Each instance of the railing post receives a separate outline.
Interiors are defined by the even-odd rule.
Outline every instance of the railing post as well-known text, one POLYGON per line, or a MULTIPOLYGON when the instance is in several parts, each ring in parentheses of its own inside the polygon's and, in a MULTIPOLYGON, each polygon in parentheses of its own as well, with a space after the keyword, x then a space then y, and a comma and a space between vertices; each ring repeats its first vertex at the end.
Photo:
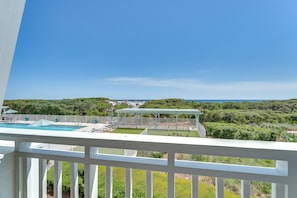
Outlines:
POLYGON ((112 190, 113 186, 112 175, 112 167, 108 166, 106 166, 106 170, 105 183, 106 186, 105 195, 106 198, 112 198, 112 193, 113 195, 112 190))
POLYGON ((272 198, 285 198, 285 186, 284 184, 280 184, 272 183, 272 198))
POLYGON ((22 163, 22 167, 20 168, 24 169, 22 171, 22 191, 23 189, 22 196, 23 198, 27 198, 28 197, 28 193, 31 194, 28 191, 28 182, 27 184, 28 178, 28 166, 27 159, 28 158, 25 157, 21 158, 22 163))
MULTIPOLYGON (((286 197, 286 193, 285 190, 286 192, 285 184, 278 184, 272 183, 272 198, 284 198, 286 197)), ((288 163, 287 161, 283 161, 277 160, 276 163, 276 169, 278 169, 278 171, 283 173, 284 174, 288 174, 288 163)))
POLYGON ((288 180, 289 180, 287 185, 285 185, 285 198, 295 198, 297 195, 297 170, 296 172, 297 163, 296 159, 291 159, 291 160, 287 162, 282 161, 278 162, 277 160, 277 165, 283 168, 284 167, 286 167, 286 163, 287 163, 287 167, 288 173, 287 171, 288 176, 288 180))
POLYGON ((15 165, 15 171, 16 169, 15 178, 15 192, 16 198, 20 198, 24 197, 22 195, 23 190, 22 179, 22 171, 21 167, 22 165, 21 158, 18 156, 16 156, 15 165))
POLYGON ((85 147, 85 157, 86 161, 85 166, 85 176, 84 174, 85 180, 85 197, 92 198, 97 198, 98 196, 98 166, 96 165, 91 165, 89 161, 92 156, 97 154, 98 147, 85 147))
POLYGON ((241 180, 241 198, 250 198, 250 181, 245 180, 241 180))
POLYGON ((47 164, 47 160, 43 159, 39 159, 39 198, 46 198, 47 196, 47 164))
POLYGON ((79 197, 78 192, 79 194, 78 190, 79 192, 78 185, 78 164, 76 163, 70 163, 70 184, 71 182, 70 191, 70 197, 73 198, 77 198, 79 197))
POLYGON ((199 186, 198 181, 198 176, 196 175, 192 175, 192 189, 191 198, 197 198, 198 196, 199 189, 198 184, 199 186))
POLYGON ((15 171, 16 169, 15 178, 15 192, 16 198, 22 198, 23 196, 23 182, 22 184, 23 178, 23 174, 22 161, 22 157, 19 157, 18 153, 19 149, 19 144, 21 144, 17 141, 15 141, 15 149, 16 153, 15 160, 15 171))
POLYGON ((174 198, 175 196, 175 173, 171 170, 174 168, 175 164, 175 153, 169 152, 168 153, 168 171, 169 169, 168 174, 168 198, 174 198))
POLYGON ((224 178, 218 178, 217 176, 216 181, 216 198, 224 198, 224 178))
POLYGON ((152 172, 151 170, 147 170, 146 173, 146 198, 152 198, 153 196, 153 185, 152 172))
POLYGON ((62 198, 62 162, 60 161, 54 161, 54 168, 55 172, 54 177, 55 175, 54 184, 54 198, 62 198))
MULTIPOLYGON (((17 162, 17 167, 16 165, 17 171, 17 183, 19 179, 19 185, 17 195, 24 198, 37 197, 38 197, 39 193, 39 189, 37 188, 39 180, 38 177, 39 168, 38 159, 27 158, 25 157, 18 158, 18 154, 17 153, 17 158, 22 161, 21 163, 17 162)), ((26 151, 30 150, 31 144, 33 143, 27 142, 17 142, 15 143, 16 151, 22 151, 26 152, 26 151)))
POLYGON ((132 169, 130 168, 126 168, 126 187, 125 192, 126 198, 132 198, 132 169))

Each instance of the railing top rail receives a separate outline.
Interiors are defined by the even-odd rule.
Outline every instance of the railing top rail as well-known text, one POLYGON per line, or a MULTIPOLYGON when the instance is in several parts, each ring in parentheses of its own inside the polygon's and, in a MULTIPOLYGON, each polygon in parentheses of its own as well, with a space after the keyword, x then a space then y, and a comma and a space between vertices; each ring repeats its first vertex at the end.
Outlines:
POLYGON ((256 141, 234 140, 198 138, 180 137, 156 136, 151 135, 147 136, 125 134, 97 133, 75 132, 48 131, 15 129, 0 129, 0 140, 9 140, 23 142, 27 142, 50 143, 57 144, 78 145, 90 147, 96 147, 119 148, 141 150, 149 150, 166 152, 187 153, 211 155, 257 158, 277 160, 290 160, 297 161, 297 143, 276 142, 256 141))

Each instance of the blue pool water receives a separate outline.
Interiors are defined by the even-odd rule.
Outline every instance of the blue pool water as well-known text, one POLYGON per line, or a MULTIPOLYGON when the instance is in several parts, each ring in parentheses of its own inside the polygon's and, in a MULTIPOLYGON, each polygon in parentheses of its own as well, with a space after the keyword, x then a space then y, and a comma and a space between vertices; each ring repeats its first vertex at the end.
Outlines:
POLYGON ((28 124, 10 123, 0 123, 0 128, 10 128, 27 129, 44 130, 50 130, 67 131, 74 131, 74 130, 82 128, 83 127, 78 126, 74 126, 58 125, 40 126, 31 126, 28 124))

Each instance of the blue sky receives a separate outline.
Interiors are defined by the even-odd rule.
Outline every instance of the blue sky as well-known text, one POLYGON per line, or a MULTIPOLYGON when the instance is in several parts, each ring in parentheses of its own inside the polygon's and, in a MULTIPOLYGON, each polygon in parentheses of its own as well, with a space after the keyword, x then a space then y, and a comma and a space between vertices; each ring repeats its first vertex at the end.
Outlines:
POLYGON ((5 99, 53 99, 87 97, 107 97, 113 99, 149 99, 172 98, 197 99, 282 99, 297 98, 297 0, 251 0, 247 1, 229 0, 183 0, 124 0, 89 0, 85 1, 71 0, 44 0, 28 1, 26 5, 5 99))

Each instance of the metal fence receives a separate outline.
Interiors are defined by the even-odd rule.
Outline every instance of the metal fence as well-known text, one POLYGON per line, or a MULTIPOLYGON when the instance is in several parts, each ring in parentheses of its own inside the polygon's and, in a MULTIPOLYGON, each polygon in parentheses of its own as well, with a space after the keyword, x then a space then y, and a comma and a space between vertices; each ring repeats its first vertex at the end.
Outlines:
POLYGON ((109 122, 111 121, 111 117, 97 116, 86 116, 66 115, 53 115, 25 114, 5 114, 1 116, 6 120, 18 122, 16 121, 37 121, 43 119, 44 119, 55 122, 64 122, 83 123, 104 123, 109 122))

